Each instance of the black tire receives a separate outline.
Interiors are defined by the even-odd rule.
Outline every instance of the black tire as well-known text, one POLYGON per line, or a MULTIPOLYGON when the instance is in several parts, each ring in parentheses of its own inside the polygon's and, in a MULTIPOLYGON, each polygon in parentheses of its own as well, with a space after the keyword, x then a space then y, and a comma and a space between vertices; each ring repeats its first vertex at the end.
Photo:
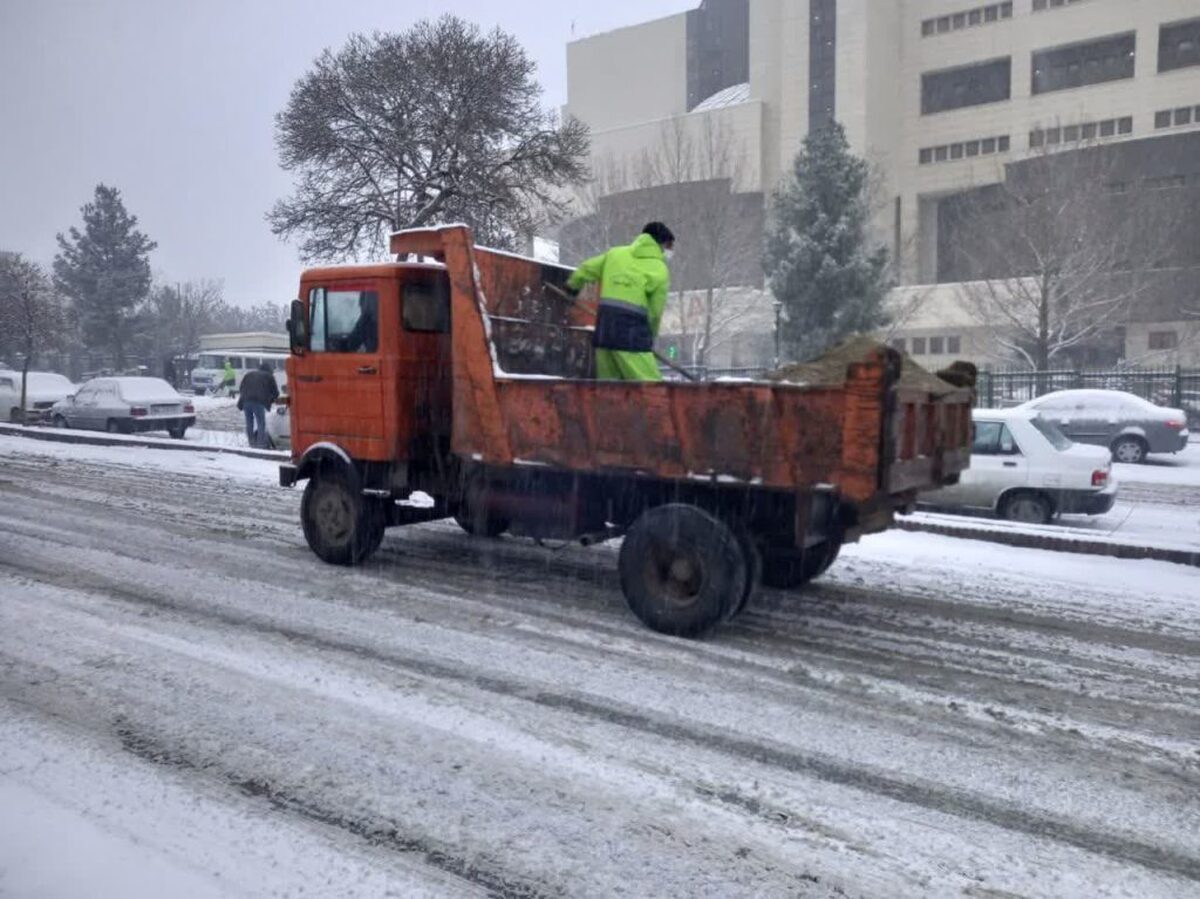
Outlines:
POLYGON ((488 508, 486 499, 487 485, 483 477, 477 475, 470 477, 454 515, 455 522, 469 535, 486 538, 497 538, 510 528, 511 522, 506 519, 491 512, 488 508))
POLYGON ((19 407, 11 407, 9 417, 9 422, 13 424, 22 424, 24 417, 19 407))
POLYGON ((106 424, 106 431, 109 433, 125 433, 118 420, 117 419, 109 419, 106 424))
POLYGON ((382 506, 374 502, 369 502, 356 491, 347 477, 337 473, 318 473, 308 480, 302 499, 301 517, 304 534, 310 549, 326 563, 341 565, 350 565, 360 563, 372 554, 380 545, 386 525, 382 506))
POLYGON ((640 620, 653 630, 673 636, 694 637, 707 633, 738 610, 746 593, 747 563, 737 536, 728 526, 698 507, 682 504, 670 504, 646 510, 631 526, 620 549, 619 568, 621 585, 629 607, 640 620))
POLYGON ((53 426, 57 428, 68 428, 68 421, 63 415, 54 415, 52 421, 53 426))
POLYGON ((1007 520, 1024 523, 1045 524, 1052 520, 1054 512, 1053 504, 1045 495, 1031 491, 1017 491, 1005 497, 1001 505, 1000 512, 1001 517, 1007 520))
POLYGON ((736 606, 732 608, 729 615, 731 619, 739 615, 746 610, 753 598, 762 580, 763 564, 763 556, 749 532, 745 527, 738 526, 733 528, 735 535, 738 540, 746 565, 746 573, 744 586, 740 600, 736 606))
POLYGON ((769 588, 788 590, 799 588, 824 573, 837 557, 841 546, 841 538, 831 538, 804 551, 775 548, 766 550, 763 555, 762 583, 769 588))
POLYGON ((169 428, 168 431, 169 436, 174 439, 183 439, 187 429, 186 424, 185 426, 169 428))
POLYGON ((1148 451, 1148 446, 1142 438, 1135 436, 1123 436, 1114 441, 1111 447, 1113 461, 1128 464, 1141 464, 1145 462, 1148 451))

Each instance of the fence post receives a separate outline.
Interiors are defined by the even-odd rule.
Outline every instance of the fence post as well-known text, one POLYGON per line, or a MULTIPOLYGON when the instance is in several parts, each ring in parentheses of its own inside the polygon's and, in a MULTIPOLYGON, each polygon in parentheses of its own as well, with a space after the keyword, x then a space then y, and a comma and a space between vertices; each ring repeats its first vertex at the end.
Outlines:
POLYGON ((1181 365, 1177 364, 1175 372, 1174 382, 1172 394, 1172 403, 1175 408, 1182 408, 1183 378, 1181 365))
POLYGON ((992 372, 985 372, 986 382, 986 391, 987 399, 986 408, 995 408, 994 387, 994 378, 992 372))

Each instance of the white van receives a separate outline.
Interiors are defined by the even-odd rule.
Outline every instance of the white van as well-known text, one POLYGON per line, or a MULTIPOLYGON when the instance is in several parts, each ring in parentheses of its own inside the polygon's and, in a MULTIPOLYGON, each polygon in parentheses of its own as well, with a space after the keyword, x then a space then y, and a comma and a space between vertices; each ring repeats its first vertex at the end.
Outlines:
POLYGON ((240 385, 242 379, 247 372, 258 369, 264 362, 273 372, 282 393, 286 383, 286 373, 285 364, 288 357, 288 353, 279 353, 239 350, 228 351, 205 351, 199 355, 197 364, 191 374, 191 385, 197 394, 213 393, 219 391, 223 385, 225 360, 229 359, 236 377, 236 384, 240 385))

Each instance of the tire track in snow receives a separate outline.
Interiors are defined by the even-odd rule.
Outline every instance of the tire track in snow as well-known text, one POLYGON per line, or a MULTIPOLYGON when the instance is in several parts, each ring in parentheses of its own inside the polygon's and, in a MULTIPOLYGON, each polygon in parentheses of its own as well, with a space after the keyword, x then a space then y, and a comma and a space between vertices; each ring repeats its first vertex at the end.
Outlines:
MULTIPOLYGON (((425 658, 420 659, 275 623, 266 623, 254 617, 218 609, 202 612, 149 591, 142 591, 96 579, 86 587, 122 601, 151 606, 198 621, 213 620, 239 629, 256 631, 327 652, 365 659, 427 678, 461 684, 475 689, 596 720, 703 750, 716 750, 728 755, 938 812, 981 822, 1103 855, 1113 859, 1200 882, 1200 856, 1139 840, 1131 835, 1082 827, 1067 818, 1026 809, 1005 801, 925 781, 909 780, 847 764, 835 758, 797 752, 760 741, 738 737, 726 732, 652 714, 615 703, 551 690, 425 658)), ((23 573, 42 581, 73 588, 82 586, 73 576, 50 573, 31 565, 23 573)), ((26 568, 23 563, 6 558, 0 565, 18 572, 26 568)))

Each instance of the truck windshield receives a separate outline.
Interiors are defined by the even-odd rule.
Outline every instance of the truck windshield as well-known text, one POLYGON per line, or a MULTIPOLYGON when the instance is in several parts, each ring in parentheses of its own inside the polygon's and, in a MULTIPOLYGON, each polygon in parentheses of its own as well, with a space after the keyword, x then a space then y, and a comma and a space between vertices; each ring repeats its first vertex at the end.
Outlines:
POLYGON ((1032 418, 1031 422, 1038 431, 1043 434, 1056 450, 1063 451, 1071 447, 1072 443, 1057 426, 1039 415, 1032 418))

